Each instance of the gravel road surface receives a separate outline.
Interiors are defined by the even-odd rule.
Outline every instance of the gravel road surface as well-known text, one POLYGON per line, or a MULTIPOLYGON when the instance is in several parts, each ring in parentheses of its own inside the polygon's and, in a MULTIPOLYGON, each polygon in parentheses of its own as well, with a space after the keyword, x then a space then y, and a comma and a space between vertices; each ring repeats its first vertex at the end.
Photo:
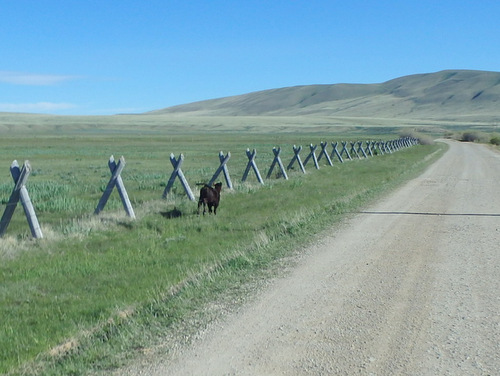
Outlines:
POLYGON ((130 367, 119 373, 130 375, 467 375, 500 375, 500 155, 482 145, 448 141, 450 150, 423 174, 376 204, 351 217, 331 230, 330 234, 308 249, 290 273, 274 281, 246 306, 212 326, 191 346, 165 359, 160 356, 130 367))

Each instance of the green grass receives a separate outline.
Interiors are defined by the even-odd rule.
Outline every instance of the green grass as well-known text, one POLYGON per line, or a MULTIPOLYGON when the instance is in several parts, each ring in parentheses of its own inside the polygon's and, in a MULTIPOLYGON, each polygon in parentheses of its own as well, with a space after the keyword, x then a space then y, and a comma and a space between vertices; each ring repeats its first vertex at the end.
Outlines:
MULTIPOLYGON (((257 148, 257 162, 264 177, 273 159, 272 146, 281 146, 285 166, 293 155, 291 146, 317 143, 326 138, 313 134, 205 134, 189 133, 181 135, 155 136, 147 135, 98 137, 92 134, 81 135, 77 139, 47 135, 32 137, 5 137, 0 140, 0 166, 5 166, 0 187, 1 211, 13 185, 8 169, 13 158, 30 159, 33 170, 27 185, 46 239, 31 241, 22 209, 18 208, 4 238, 0 240, 0 372, 44 374, 82 374, 91 367, 106 368, 117 364, 122 356, 151 343, 158 334, 183 318, 192 314, 200 303, 218 297, 218 292, 236 289, 242 280, 257 275, 275 259, 284 256, 298 244, 335 221, 340 215, 356 209, 402 181, 420 172, 429 162, 424 157, 440 149, 439 145, 420 146, 381 156, 313 169, 312 163, 307 166, 308 173, 292 172, 289 181, 270 179, 261 187, 251 174, 248 183, 239 183, 246 164, 245 148, 257 148), (235 188, 233 192, 224 189, 217 217, 195 216, 196 204, 186 198, 177 182, 173 193, 164 201, 160 198, 172 169, 168 158, 171 153, 185 155, 184 172, 194 191, 195 182, 206 182, 218 166, 218 150, 231 151, 232 156, 228 166, 235 188), (100 217, 92 214, 110 175, 106 162, 111 154, 124 155, 127 163, 122 176, 137 215, 136 222, 126 218, 116 191, 100 217), (50 355, 50 351, 73 338, 79 346, 61 356, 50 355), (130 317, 124 318, 123 312, 134 312, 130 317)), ((331 135, 327 139, 333 141, 347 138, 331 135)))

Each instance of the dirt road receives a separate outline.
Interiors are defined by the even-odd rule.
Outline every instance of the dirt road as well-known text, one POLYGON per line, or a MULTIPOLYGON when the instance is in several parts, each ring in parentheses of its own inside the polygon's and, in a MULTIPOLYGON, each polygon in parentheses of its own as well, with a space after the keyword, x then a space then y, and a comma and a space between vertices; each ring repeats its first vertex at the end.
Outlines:
POLYGON ((126 374, 160 375, 499 375, 500 368, 500 156, 480 145, 451 142, 449 151, 425 173, 377 204, 353 216, 318 244, 308 250, 290 274, 275 281, 249 305, 209 330, 200 341, 167 361, 161 359, 128 369, 126 374))

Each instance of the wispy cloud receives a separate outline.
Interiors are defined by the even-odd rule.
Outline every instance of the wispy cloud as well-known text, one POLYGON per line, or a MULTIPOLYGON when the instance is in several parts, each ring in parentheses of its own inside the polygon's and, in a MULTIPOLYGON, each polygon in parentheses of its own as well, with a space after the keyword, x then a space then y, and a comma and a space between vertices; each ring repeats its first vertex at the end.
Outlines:
POLYGON ((38 102, 36 103, 19 103, 15 104, 9 103, 0 103, 0 112, 14 112, 37 113, 52 113, 57 111, 71 109, 77 107, 76 105, 69 103, 38 102))
POLYGON ((0 71, 0 82, 2 82, 17 85, 25 85, 44 86, 48 86, 57 84, 62 82, 79 78, 78 76, 60 75, 41 74, 10 71, 0 71))

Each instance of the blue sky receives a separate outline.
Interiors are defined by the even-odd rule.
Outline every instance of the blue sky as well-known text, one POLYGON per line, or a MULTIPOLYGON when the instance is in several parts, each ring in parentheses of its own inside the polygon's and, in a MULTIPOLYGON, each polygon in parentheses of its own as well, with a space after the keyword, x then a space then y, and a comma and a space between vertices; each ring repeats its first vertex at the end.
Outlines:
POLYGON ((312 84, 357 83, 377 83, 401 76, 450 69, 470 69, 500 71, 500 0, 392 0, 322 0, 236 0, 232 1, 204 0, 0 0, 0 111, 44 113, 67 115, 103 115, 119 113, 138 113, 191 102, 281 87, 312 84))

